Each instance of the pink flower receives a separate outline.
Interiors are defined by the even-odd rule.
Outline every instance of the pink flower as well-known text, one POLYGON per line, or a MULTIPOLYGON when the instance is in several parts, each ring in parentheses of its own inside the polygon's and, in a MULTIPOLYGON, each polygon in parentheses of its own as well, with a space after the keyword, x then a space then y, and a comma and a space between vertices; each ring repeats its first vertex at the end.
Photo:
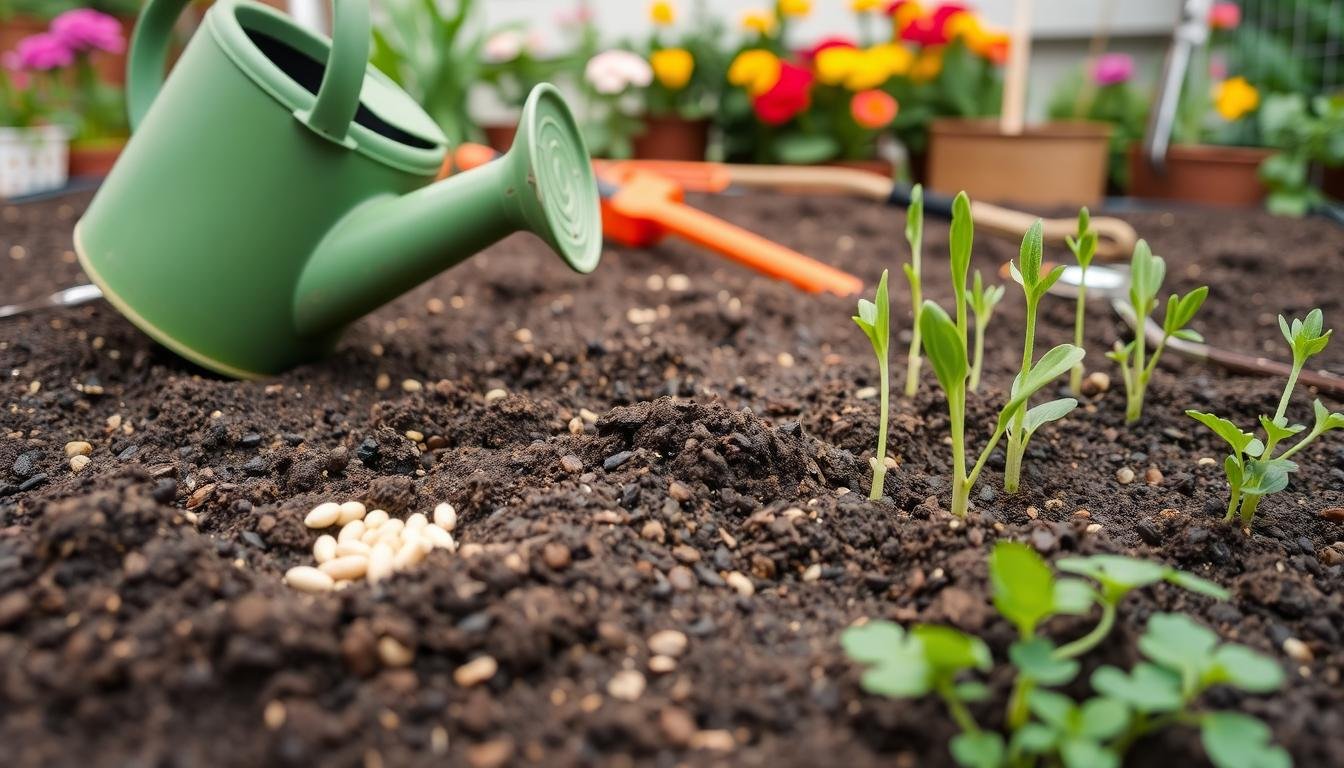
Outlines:
POLYGON ((63 41, 68 48, 75 52, 98 50, 116 54, 124 52, 126 43, 120 22, 113 17, 91 9, 76 9, 61 14, 51 21, 50 32, 63 41))
POLYGON ((585 78, 597 93, 604 95, 618 95, 631 86, 642 88, 646 87, 652 82, 653 72, 647 61, 642 57, 634 53, 619 49, 612 49, 600 53, 591 58, 585 66, 585 78))
POLYGON ((1212 7, 1209 18, 1210 26, 1216 30, 1229 30, 1237 28, 1241 21, 1241 9, 1235 2, 1219 2, 1212 7))
POLYGON ((1093 66, 1092 73, 1093 79, 1096 84, 1102 86, 1108 86, 1128 82, 1134 75, 1134 61, 1130 55, 1122 53, 1109 53, 1098 57, 1093 66))
POLYGON ((51 33, 40 33, 25 38, 19 42, 13 53, 12 60, 14 69, 22 71, 46 71, 70 66, 74 60, 74 53, 62 39, 51 33))

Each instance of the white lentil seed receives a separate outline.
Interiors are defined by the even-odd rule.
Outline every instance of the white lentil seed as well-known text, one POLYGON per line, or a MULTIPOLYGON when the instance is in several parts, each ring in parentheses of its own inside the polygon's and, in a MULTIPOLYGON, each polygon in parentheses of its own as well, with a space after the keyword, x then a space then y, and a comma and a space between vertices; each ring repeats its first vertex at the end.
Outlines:
POLYGON ((385 510, 379 509, 374 509, 366 514, 363 521, 367 531, 378 528, 389 521, 389 515, 385 510))
POLYGON ((337 536, 338 542, 351 541, 360 541, 366 530, 366 523, 362 520, 354 520, 344 525, 340 530, 337 536))
POLYGON ((409 531, 421 528, 428 524, 428 519, 424 513, 415 512, 405 520, 405 525, 404 530, 409 531))
POLYGON ((284 577, 285 583, 291 587, 307 593, 320 593, 330 591, 334 588, 334 581, 331 575, 311 566, 297 566, 288 570, 284 577))
POLYGON ((393 560, 393 568, 397 571, 402 571, 410 568, 421 562, 426 554, 419 539, 405 542, 397 552, 393 560))
POLYGON ((399 537, 401 532, 405 526, 405 521, 397 518, 392 518, 378 527, 378 532, 380 536, 384 536, 391 535, 399 537))
POLYGON ((348 555, 335 558, 322 564, 319 569, 333 579, 357 579, 363 577, 367 572, 370 558, 362 555, 348 555))
POLYGON ((340 557, 351 555, 358 555, 367 557, 371 554, 371 549, 370 545, 358 540, 352 540, 350 541, 338 542, 335 549, 335 556, 340 557))
POLYGON ((324 534, 318 538, 314 545, 313 550, 314 558, 319 565, 335 558, 338 550, 338 542, 332 535, 324 534))
POLYGON ((326 502, 315 507, 308 513, 304 520, 304 524, 311 529, 324 529, 336 524, 340 514, 340 505, 334 502, 326 502))
POLYGON ((452 532, 455 528, 457 520, 457 515, 454 507, 448 503, 440 503, 435 508, 433 512, 433 520, 435 524, 447 532, 452 532))
POLYGON ((380 543, 374 547, 368 560, 367 579, 375 584, 393 573, 394 565, 394 551, 390 544, 380 543))
POLYGON ((365 516, 366 512, 366 508, 364 504, 358 501, 348 501, 340 504, 340 512, 338 520, 338 525, 345 525, 356 520, 362 520, 365 516))
POLYGON ((452 536, 448 532, 436 525, 428 525, 420 531, 421 536, 426 539, 436 548, 446 549, 452 551, 457 548, 452 536))

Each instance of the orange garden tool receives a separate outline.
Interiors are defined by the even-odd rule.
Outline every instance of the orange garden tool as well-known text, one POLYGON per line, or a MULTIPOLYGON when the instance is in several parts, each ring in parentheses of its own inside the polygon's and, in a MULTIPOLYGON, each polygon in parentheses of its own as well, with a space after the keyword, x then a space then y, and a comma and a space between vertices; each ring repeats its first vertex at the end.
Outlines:
MULTIPOLYGON (((690 191, 717 193, 734 186, 802 191, 813 193, 856 195, 903 207, 910 203, 910 188, 874 173, 850 168, 814 166, 759 165, 647 160, 596 162, 600 174, 614 168, 635 169, 657 173, 674 180, 690 191)), ((977 229, 1018 241, 1037 218, 1030 214, 973 200, 972 211, 977 229)), ((1104 260, 1125 260, 1129 258, 1138 239, 1134 228, 1127 222, 1111 217, 1093 217, 1090 222, 1098 234, 1098 258, 1104 260)), ((1076 219, 1044 219, 1044 235, 1047 240, 1062 243, 1066 236, 1076 234, 1076 219)), ((925 191, 924 206, 927 213, 944 218, 951 218, 952 198, 925 191)))
MULTIPOLYGON (((684 189, 678 182, 659 173, 621 164, 601 165, 599 184, 604 235, 615 242, 634 247, 647 247, 655 244, 669 234, 674 234, 764 274, 786 281, 805 291, 851 295, 862 291, 863 283, 858 277, 815 260, 683 203, 684 189)), ((452 157, 453 168, 446 168, 445 173, 468 170, 491 160, 498 154, 491 148, 463 143, 452 157)))

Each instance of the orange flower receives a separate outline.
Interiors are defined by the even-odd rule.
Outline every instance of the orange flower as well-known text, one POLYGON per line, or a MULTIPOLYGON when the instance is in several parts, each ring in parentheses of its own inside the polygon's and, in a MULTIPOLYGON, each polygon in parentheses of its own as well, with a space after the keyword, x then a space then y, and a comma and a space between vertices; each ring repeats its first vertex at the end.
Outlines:
POLYGON ((850 105, 851 113, 856 123, 862 127, 874 130, 884 128, 894 120, 898 112, 898 104, 894 98, 884 91, 874 89, 858 92, 852 97, 850 105))
POLYGON ((926 82, 934 80, 941 73, 943 64, 943 46, 930 46, 922 49, 910 71, 910 78, 916 82, 926 82))

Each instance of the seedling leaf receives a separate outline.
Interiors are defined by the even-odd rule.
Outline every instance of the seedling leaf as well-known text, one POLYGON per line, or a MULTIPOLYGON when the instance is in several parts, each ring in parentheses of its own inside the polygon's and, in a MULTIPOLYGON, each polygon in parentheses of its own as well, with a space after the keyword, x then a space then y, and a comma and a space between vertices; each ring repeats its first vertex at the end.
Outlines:
POLYGON ((1182 681, 1182 691, 1194 692, 1204 673, 1212 662, 1212 652, 1217 644, 1217 637, 1215 633, 1186 616, 1179 614, 1154 614, 1149 621, 1145 632, 1138 642, 1139 650, 1151 660, 1179 674, 1182 681))
POLYGON ((930 301, 926 301, 921 309, 919 321, 925 352, 944 391, 950 393, 959 391, 964 385, 968 370, 967 355, 962 336, 955 324, 941 307, 930 301))
POLYGON ((956 196, 953 203, 953 213, 950 231, 950 243, 951 271, 954 283, 958 290, 964 290, 972 251, 974 228, 969 197, 964 191, 956 196))
POLYGON ((990 556, 989 569, 994 605, 1001 614, 1015 624, 1024 638, 1034 634, 1036 625, 1054 612, 1054 577, 1048 565, 1033 549, 1022 543, 1006 541, 996 545, 990 556))
POLYGON ((1058 659, 1054 657, 1055 646, 1047 638, 1034 637, 1028 640, 1015 642, 1009 649, 1009 659, 1025 676, 1042 685, 1049 686, 1063 685, 1073 680, 1080 668, 1079 663, 1072 659, 1058 659))
POLYGON ((950 750, 956 763, 964 768, 999 768, 1003 764, 1005 749, 1002 737, 997 733, 986 731, 972 733, 960 733, 950 741, 950 750))
POLYGON ((988 647, 978 638, 947 626, 922 624, 916 626, 911 632, 911 637, 919 642, 923 649, 924 657, 934 675, 938 677, 951 677, 965 670, 974 669, 986 671, 992 666, 992 660, 988 647))
POLYGON ((1023 424, 1024 433, 1029 436, 1046 423, 1058 420, 1066 416, 1076 408, 1078 401, 1073 398, 1062 398, 1032 407, 1026 412, 1023 424))
POLYGON ((1265 724, 1256 718, 1236 712, 1212 712, 1201 717, 1201 741, 1212 763, 1218 768, 1290 768, 1293 763, 1286 750, 1271 743, 1271 732, 1265 724))
POLYGON ((885 620, 874 620, 861 625, 849 627, 841 635, 841 646, 848 656, 855 661, 865 664, 878 664, 892 658, 907 641, 905 630, 899 625, 885 620))
POLYGON ((1117 735, 1127 727, 1130 717, 1129 707, 1121 700, 1117 699, 1098 697, 1086 701, 1081 707, 1077 731, 1081 735, 1100 741, 1107 740, 1117 735))
POLYGON ((1267 693, 1277 690, 1284 683, 1284 673, 1276 661, 1241 645, 1227 644, 1218 648, 1214 655, 1214 666, 1206 675, 1206 680, 1209 684, 1224 683, 1250 693, 1267 693))
POLYGON ((1101 666, 1092 675, 1091 682, 1093 689, 1105 696, 1123 701, 1136 711, 1148 714, 1177 711, 1183 706, 1179 677, 1172 672, 1150 663, 1138 663, 1129 674, 1113 666, 1101 666))
POLYGON ((1297 470, 1297 464, 1289 460, 1278 458, 1274 459, 1255 459, 1247 461, 1245 465, 1245 477, 1241 488, 1244 494, 1262 496, 1278 492, 1286 488, 1289 482, 1289 474, 1297 470))
POLYGON ((1084 738, 1076 738, 1065 741, 1060 747, 1060 754, 1065 768, 1120 768, 1120 759, 1115 753, 1094 741, 1084 738))
POLYGON ((1230 421, 1210 413, 1206 413, 1193 410, 1186 410, 1187 415, 1203 424, 1228 443, 1236 454, 1247 453, 1247 447, 1256 440, 1255 435, 1242 430, 1230 421))

